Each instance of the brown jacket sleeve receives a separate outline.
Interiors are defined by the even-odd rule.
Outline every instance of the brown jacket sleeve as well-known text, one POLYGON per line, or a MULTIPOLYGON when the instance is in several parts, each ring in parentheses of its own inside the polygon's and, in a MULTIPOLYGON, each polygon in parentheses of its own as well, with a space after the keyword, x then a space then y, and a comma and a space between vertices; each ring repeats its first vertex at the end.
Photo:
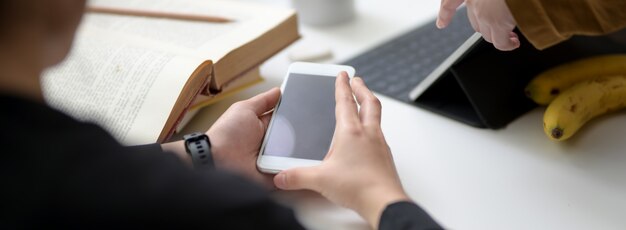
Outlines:
POLYGON ((610 33, 618 30, 626 26, 626 0, 506 0, 508 6, 517 23, 520 30, 529 41, 538 49, 544 49, 567 39, 574 35, 600 35, 610 33))

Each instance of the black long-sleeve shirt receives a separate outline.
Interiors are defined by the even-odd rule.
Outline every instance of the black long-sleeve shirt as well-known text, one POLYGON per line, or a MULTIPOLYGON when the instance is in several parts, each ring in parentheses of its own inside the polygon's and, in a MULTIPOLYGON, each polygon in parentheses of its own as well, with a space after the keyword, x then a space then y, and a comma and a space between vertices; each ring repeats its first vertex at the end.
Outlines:
MULTIPOLYGON (((267 191, 240 177, 216 170, 211 172, 199 172, 188 169, 173 154, 163 153, 158 145, 141 148, 124 147, 101 128, 92 124, 80 122, 42 104, 10 96, 0 96, 0 126, 2 130, 0 137, 0 179, 2 194, 0 201, 0 229, 53 227, 78 228, 138 227, 147 228, 154 227, 228 229, 303 229, 295 218, 293 211, 274 202, 267 191)), ((436 229, 440 226, 415 204, 400 202, 387 206, 381 218, 380 229, 436 229)))

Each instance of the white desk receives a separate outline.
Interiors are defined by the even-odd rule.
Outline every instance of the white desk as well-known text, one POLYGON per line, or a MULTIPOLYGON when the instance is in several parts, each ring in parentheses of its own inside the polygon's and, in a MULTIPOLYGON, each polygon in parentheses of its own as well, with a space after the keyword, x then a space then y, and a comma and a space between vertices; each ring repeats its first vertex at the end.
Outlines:
MULTIPOLYGON (((542 132, 542 109, 537 109, 523 116, 501 131, 477 129, 379 95, 383 108, 382 126, 395 158, 396 165, 407 192, 445 227, 456 229, 626 229, 626 119, 623 112, 593 122, 567 143, 552 143, 542 132)), ((433 18, 438 10, 439 1, 403 0, 357 0, 358 18, 354 21, 340 26, 325 28, 301 27, 302 40, 294 45, 317 43, 332 47, 336 61, 344 60, 384 40, 433 18)), ((306 226, 313 229, 363 229, 368 227, 357 215, 310 194, 282 194, 278 197, 289 200, 306 226)), ((206 130, 229 105, 280 84, 288 66, 287 52, 282 52, 261 67, 265 82, 201 111, 185 131, 206 130)), ((288 6, 288 1, 256 0, 264 3, 288 6)))

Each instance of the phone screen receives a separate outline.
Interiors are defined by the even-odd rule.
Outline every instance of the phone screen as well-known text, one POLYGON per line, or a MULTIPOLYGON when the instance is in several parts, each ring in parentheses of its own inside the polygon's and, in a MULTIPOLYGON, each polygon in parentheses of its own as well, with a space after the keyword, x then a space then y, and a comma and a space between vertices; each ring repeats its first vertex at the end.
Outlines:
POLYGON ((314 160, 323 160, 330 147, 335 127, 335 77, 311 75, 295 73, 291 73, 283 89, 282 98, 273 115, 274 117, 268 135, 264 151, 263 155, 305 159, 314 160))

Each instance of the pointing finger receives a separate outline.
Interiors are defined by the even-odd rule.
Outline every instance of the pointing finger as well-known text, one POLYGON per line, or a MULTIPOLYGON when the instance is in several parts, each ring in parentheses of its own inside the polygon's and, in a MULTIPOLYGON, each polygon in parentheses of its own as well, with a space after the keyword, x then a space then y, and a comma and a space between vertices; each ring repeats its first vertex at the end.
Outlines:
POLYGON ((436 23, 436 26, 441 29, 446 27, 450 22, 452 18, 456 12, 456 9, 465 1, 463 0, 442 0, 441 2, 440 9, 436 23))

